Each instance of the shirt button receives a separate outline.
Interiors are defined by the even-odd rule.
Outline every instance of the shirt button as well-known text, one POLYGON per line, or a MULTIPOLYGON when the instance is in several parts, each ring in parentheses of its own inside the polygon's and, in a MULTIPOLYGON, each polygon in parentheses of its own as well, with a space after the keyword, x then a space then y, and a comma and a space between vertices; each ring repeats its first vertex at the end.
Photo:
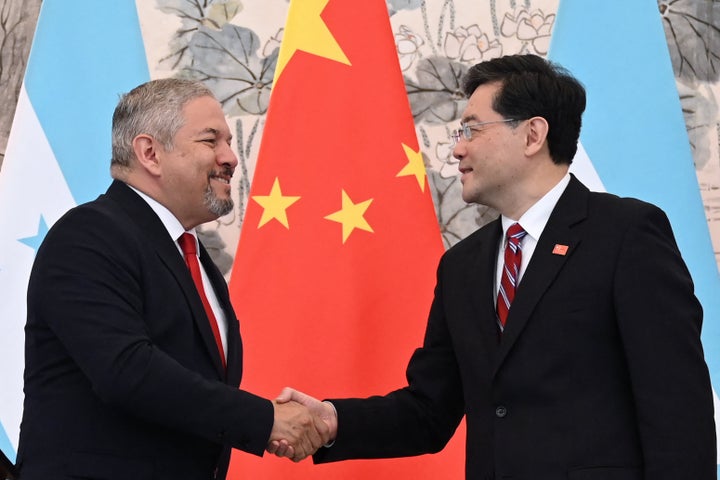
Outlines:
POLYGON ((508 412, 506 407, 502 406, 497 406, 495 412, 496 417, 500 418, 504 418, 507 414, 508 412))

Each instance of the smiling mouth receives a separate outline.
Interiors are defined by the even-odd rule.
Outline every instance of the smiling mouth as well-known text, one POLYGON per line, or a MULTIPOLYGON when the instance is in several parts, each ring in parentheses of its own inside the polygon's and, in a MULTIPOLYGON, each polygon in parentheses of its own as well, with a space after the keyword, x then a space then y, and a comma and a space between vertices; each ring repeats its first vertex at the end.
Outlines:
POLYGON ((226 177, 213 175, 213 176, 209 177, 212 179, 210 180, 215 180, 222 183, 230 185, 230 179, 226 177))
POLYGON ((229 185, 233 174, 232 170, 227 170, 222 172, 214 172, 209 175, 209 180, 215 180, 222 183, 229 185))

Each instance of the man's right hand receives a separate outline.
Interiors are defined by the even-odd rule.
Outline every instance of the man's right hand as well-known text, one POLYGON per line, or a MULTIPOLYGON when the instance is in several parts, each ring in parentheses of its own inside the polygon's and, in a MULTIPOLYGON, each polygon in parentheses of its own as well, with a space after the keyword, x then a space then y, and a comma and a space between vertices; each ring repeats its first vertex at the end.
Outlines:
POLYGON ((268 452, 281 456, 286 456, 297 462, 311 455, 330 440, 330 428, 317 414, 313 414, 307 407, 295 401, 289 399, 283 401, 277 400, 273 401, 274 413, 274 423, 268 443, 268 452), (283 455, 278 455, 277 450, 282 446, 283 455))
MULTIPOLYGON (((323 402, 313 397, 291 388, 285 387, 275 401, 275 405, 287 405, 288 403, 297 403, 306 407, 316 420, 320 420, 327 428, 327 433, 321 446, 325 445, 329 442, 334 441, 337 433, 337 414, 334 407, 328 402, 323 402)), ((287 439, 279 438, 271 438, 267 447, 267 451, 279 457, 286 457, 290 458, 294 461, 302 460, 306 455, 302 457, 302 452, 298 452, 294 446, 287 439)), ((318 447, 309 454, 314 454, 318 447)))

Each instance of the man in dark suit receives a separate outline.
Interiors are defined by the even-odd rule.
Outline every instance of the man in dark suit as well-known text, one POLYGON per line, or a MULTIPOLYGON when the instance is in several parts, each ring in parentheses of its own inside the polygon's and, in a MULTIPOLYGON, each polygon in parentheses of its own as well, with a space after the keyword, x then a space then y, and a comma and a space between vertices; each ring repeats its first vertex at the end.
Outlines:
POLYGON ((231 306, 226 283, 195 235, 195 227, 224 215, 233 208, 229 183, 238 162, 230 146, 232 137, 219 103, 202 83, 167 78, 143 84, 122 97, 113 115, 113 153, 111 171, 114 181, 104 195, 67 213, 50 229, 37 255, 29 281, 26 337, 25 400, 18 452, 18 471, 22 480, 78 478, 95 479, 222 479, 226 476, 231 446, 261 456, 269 441, 281 438, 299 449, 299 458, 309 454, 328 439, 328 427, 299 403, 279 404, 238 389, 242 371, 242 348, 238 321, 231 306), (183 237, 183 248, 175 241, 183 237))
MULTIPOLYGON (((287 388, 279 400, 300 400, 327 419, 335 444, 315 454, 315 462, 414 455, 442 450, 465 414, 467 422, 466 471, 467 479, 560 480, 711 480, 717 476, 712 390, 700 340, 702 309, 694 294, 691 278, 676 245, 668 219, 660 209, 643 201, 591 192, 567 171, 577 148, 585 97, 584 87, 565 70, 532 54, 497 58, 471 67, 463 82, 468 98, 460 129, 454 132, 454 156, 459 160, 464 200, 494 207, 502 215, 447 251, 439 264, 436 289, 423 345, 413 354, 407 369, 408 386, 383 396, 322 402, 287 388)), ((282 442, 272 442, 268 451, 292 457, 294 451, 282 442)))

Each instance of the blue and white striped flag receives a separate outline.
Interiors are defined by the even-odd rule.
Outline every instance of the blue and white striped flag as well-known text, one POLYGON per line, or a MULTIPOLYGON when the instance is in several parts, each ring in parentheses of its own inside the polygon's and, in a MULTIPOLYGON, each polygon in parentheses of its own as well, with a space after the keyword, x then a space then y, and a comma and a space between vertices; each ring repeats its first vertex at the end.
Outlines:
POLYGON ((22 409, 22 384, 26 286, 35 253, 49 227, 66 211, 77 204, 92 200, 109 185, 111 115, 120 95, 150 78, 134 1, 122 1, 99 5, 95 0, 43 0, 29 61, 0 177, 0 291, 4 297, 0 303, 0 350, 3 356, 0 365, 0 447, 11 459, 15 459, 22 409))
POLYGON ((589 171, 591 179, 587 182, 594 190, 607 190, 618 195, 635 197, 656 204, 666 212, 670 220, 681 252, 694 280, 697 295, 704 308, 703 343, 714 389, 720 392, 720 279, 713 251, 676 84, 660 14, 656 0, 631 1, 615 0, 594 3, 590 9, 584 2, 561 0, 553 33, 549 57, 564 66, 582 81, 588 92, 587 110, 584 115, 581 139, 584 149, 575 174, 584 182, 589 171))

